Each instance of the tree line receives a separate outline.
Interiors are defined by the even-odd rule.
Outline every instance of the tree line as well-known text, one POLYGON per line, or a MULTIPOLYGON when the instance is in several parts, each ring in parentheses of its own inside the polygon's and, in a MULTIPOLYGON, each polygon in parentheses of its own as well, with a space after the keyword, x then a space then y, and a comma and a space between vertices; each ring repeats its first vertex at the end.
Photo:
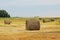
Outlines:
POLYGON ((0 17, 10 17, 10 13, 9 15, 8 12, 5 10, 0 10, 0 17))

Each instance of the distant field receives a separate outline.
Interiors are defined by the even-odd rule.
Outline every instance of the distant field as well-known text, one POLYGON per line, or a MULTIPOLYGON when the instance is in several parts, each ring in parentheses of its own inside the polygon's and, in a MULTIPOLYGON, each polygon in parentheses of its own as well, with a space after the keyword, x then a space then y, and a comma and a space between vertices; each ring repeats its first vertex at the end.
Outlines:
POLYGON ((26 19, 31 19, 29 18, 0 18, 0 40, 59 40, 60 38, 60 19, 57 19, 53 22, 49 22, 43 23, 41 19, 40 21, 40 30, 36 31, 27 31, 25 27, 26 27, 25 24, 26 19), (6 19, 10 19, 12 22, 10 25, 4 24, 4 20, 6 19))

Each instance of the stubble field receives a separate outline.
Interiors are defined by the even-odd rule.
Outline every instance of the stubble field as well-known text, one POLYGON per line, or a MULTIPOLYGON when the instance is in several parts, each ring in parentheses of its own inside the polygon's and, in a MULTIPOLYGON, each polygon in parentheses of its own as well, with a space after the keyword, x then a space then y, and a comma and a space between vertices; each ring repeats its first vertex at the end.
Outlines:
POLYGON ((40 23, 40 30, 36 30, 32 31, 26 30, 26 28, 25 24, 26 18, 0 18, 0 40, 59 40, 60 38, 60 25, 56 22, 59 22, 57 20, 53 22, 51 22, 43 23, 41 20, 40 23), (4 24, 4 19, 10 19, 12 22, 10 25, 4 24))

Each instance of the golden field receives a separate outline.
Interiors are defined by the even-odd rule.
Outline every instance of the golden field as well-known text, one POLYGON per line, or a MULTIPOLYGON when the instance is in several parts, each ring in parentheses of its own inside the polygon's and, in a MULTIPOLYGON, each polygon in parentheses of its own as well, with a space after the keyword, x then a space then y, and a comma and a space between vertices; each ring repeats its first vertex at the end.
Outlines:
MULTIPOLYGON (((59 40, 60 38, 60 25, 59 21, 60 19, 54 20, 56 21, 52 22, 43 23, 41 19, 40 21, 40 30, 30 31, 26 30, 25 26, 26 28, 25 23, 25 22, 27 18, 0 18, 0 40, 59 40), (10 25, 4 24, 4 19, 10 19, 12 22, 10 25)), ((29 19, 29 18, 28 17, 28 19, 29 19)))

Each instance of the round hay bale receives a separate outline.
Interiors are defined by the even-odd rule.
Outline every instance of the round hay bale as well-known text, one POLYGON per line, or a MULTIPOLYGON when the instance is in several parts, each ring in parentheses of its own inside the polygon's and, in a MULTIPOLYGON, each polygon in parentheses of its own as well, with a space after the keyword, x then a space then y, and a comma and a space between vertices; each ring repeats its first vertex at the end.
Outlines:
POLYGON ((40 30, 40 24, 39 20, 33 19, 29 19, 31 20, 26 20, 26 30, 40 30))
POLYGON ((42 18, 39 18, 39 20, 42 20, 42 18))
POLYGON ((51 20, 49 19, 43 19, 43 23, 47 22, 51 22, 51 20))
POLYGON ((53 20, 51 17, 51 21, 55 21, 53 17, 53 20))
POLYGON ((4 24, 10 24, 11 22, 11 20, 4 20, 4 24))

